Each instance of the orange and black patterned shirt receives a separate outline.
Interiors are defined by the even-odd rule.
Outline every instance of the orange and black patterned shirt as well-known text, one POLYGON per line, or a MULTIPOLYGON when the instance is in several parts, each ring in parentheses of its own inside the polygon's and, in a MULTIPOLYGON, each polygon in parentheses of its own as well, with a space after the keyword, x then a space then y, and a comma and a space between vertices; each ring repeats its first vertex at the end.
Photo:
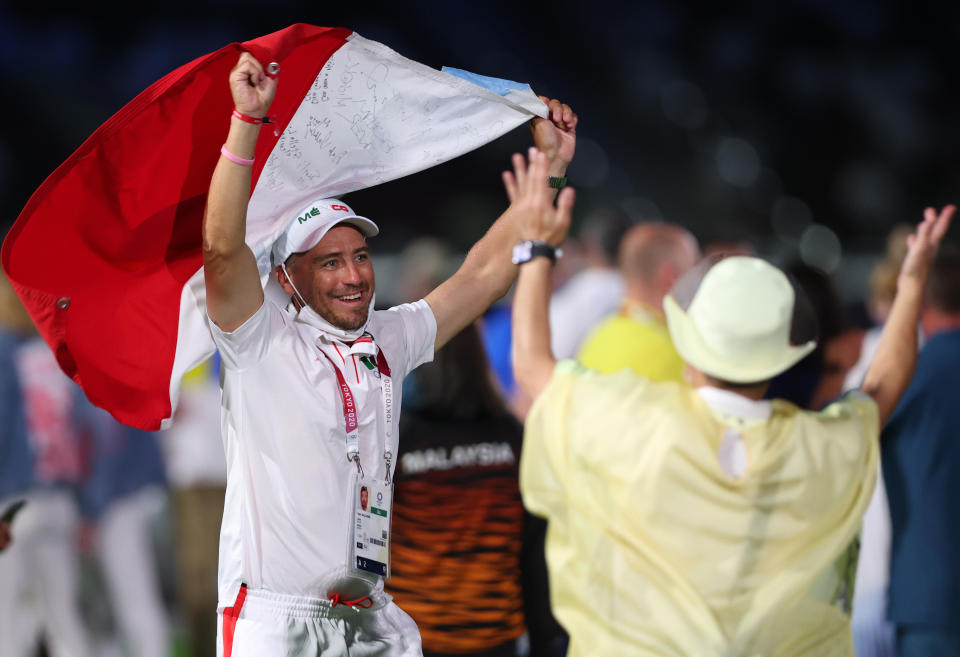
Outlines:
POLYGON ((518 481, 518 469, 523 427, 510 416, 464 422, 416 411, 405 412, 401 422, 401 446, 397 466, 393 524, 392 577, 387 587, 400 607, 412 616, 420 628, 425 654, 513 654, 514 642, 525 631, 521 579, 521 553, 524 516, 518 481))

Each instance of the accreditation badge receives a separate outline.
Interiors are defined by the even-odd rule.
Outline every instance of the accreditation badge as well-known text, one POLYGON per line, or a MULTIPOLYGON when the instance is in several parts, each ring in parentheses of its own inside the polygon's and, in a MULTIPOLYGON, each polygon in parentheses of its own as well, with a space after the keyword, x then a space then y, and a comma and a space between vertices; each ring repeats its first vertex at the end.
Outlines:
POLYGON ((350 563, 352 568, 374 574, 390 580, 390 536, 392 516, 392 505, 393 485, 362 476, 356 476, 351 479, 354 483, 353 524, 350 563))

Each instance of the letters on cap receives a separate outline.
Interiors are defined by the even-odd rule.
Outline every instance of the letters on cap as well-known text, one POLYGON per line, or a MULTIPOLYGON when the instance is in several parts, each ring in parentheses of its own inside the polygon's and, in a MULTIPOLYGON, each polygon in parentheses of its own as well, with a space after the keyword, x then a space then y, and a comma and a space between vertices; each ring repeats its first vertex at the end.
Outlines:
POLYGON ((298 223, 302 224, 306 222, 311 216, 319 216, 319 211, 316 207, 312 207, 308 212, 304 213, 304 215, 298 217, 298 223))

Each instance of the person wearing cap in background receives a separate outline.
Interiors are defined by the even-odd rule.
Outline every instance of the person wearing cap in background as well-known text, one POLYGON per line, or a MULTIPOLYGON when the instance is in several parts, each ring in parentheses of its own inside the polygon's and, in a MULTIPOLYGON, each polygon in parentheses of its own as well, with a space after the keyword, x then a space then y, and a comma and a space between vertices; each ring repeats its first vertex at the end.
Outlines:
MULTIPOLYGON (((521 466, 521 490, 528 509, 548 518, 547 554, 554 612, 571 636, 569 655, 853 655, 848 613, 840 606, 849 599, 850 559, 835 567, 856 535, 876 478, 880 430, 909 382, 916 361, 917 327, 929 266, 954 213, 952 205, 939 214, 929 208, 911 240, 890 318, 862 388, 818 413, 801 410, 786 401, 762 401, 769 380, 815 348, 815 330, 806 314, 811 311, 782 272, 756 257, 737 257, 706 261, 679 280, 663 304, 672 340, 687 365, 692 388, 672 382, 655 383, 627 371, 602 376, 570 361, 557 364, 549 348, 548 310, 550 259, 533 258, 521 265, 514 304, 514 359, 516 380, 536 400, 527 419, 521 466)), ((557 246, 566 235, 570 212, 554 208, 541 192, 539 208, 526 213, 524 238, 557 246)))
MULTIPOLYGON (((420 301, 374 312, 374 275, 365 238, 378 234, 377 226, 337 199, 321 199, 299 211, 273 248, 275 275, 264 292, 253 253, 245 244, 245 216, 251 180, 249 164, 257 139, 258 125, 234 117, 210 187, 204 223, 203 249, 207 315, 222 361, 222 431, 229 471, 220 546, 218 652, 222 657, 286 655, 421 655, 420 636, 414 623, 383 591, 383 578, 389 576, 389 525, 402 379, 506 292, 517 274, 507 252, 519 236, 516 199, 471 250, 459 271, 420 301), (359 508, 360 486, 368 488, 369 510, 359 508)), ((531 174, 549 196, 548 176, 562 176, 574 152, 576 116, 566 105, 549 101, 549 119, 535 119, 531 126, 538 151, 531 150, 531 174)), ((252 117, 265 117, 278 84, 245 52, 229 75, 236 111, 252 117)), ((516 155, 513 166, 523 167, 523 158, 516 155)))

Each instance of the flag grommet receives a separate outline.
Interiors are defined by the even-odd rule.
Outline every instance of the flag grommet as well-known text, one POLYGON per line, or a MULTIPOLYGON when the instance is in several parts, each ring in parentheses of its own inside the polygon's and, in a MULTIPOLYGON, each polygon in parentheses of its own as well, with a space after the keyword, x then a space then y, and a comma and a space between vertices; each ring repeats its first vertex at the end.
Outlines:
POLYGON ((70 299, 66 297, 61 297, 56 303, 57 307, 64 310, 68 308, 70 304, 70 299))

